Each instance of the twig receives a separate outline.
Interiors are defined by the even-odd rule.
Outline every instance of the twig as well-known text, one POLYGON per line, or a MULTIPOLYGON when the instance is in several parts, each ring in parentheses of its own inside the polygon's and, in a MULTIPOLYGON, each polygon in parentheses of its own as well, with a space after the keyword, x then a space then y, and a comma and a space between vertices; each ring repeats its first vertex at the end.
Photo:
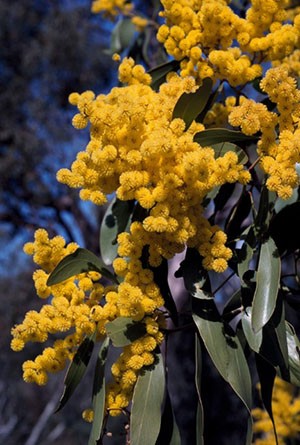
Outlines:
POLYGON ((30 435, 24 445, 36 445, 39 441, 40 436, 48 420, 53 413, 55 409, 57 402, 57 396, 55 393, 53 396, 45 407, 37 422, 32 430, 30 435))

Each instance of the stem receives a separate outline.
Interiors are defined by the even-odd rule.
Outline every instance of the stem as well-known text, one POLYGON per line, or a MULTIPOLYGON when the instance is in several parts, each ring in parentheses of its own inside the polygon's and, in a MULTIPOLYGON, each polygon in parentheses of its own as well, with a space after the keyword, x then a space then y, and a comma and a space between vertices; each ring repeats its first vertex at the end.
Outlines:
POLYGON ((223 283, 216 288, 212 293, 212 295, 214 295, 229 281, 235 274, 235 272, 232 272, 223 282, 223 283))
POLYGON ((249 171, 253 169, 258 163, 260 161, 260 157, 258 157, 250 166, 248 169, 249 171))

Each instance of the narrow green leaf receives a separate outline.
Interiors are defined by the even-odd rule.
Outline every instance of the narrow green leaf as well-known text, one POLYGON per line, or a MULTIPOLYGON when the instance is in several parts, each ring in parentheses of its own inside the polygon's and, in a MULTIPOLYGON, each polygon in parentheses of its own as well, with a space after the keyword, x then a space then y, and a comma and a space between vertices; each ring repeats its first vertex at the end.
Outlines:
POLYGON ((166 386, 166 391, 161 422, 160 431, 155 445, 179 445, 181 444, 179 432, 175 419, 172 406, 170 396, 166 386))
POLYGON ((117 238, 118 234, 129 229, 128 228, 130 223, 130 217, 132 213, 134 205, 133 201, 121 201, 115 197, 111 202, 103 218, 100 230, 100 249, 103 262, 107 265, 111 265, 113 261, 117 256, 117 251, 118 247, 117 242, 117 238))
MULTIPOLYGON (((279 321, 274 324, 274 328, 279 347, 284 362, 283 371, 282 369, 283 376, 281 377, 285 378, 287 373, 287 377, 289 377, 289 362, 288 351, 287 338, 285 320, 285 308, 283 302, 278 298, 278 304, 276 310, 274 311, 279 312, 278 316, 281 315, 279 321)), ((274 314, 271 320, 271 322, 274 318, 274 314)))
POLYGON ((256 365, 258 374, 260 382, 261 388, 260 388, 262 400, 265 408, 272 422, 275 438, 276 445, 278 445, 277 435, 274 420, 272 409, 272 395, 275 377, 276 377, 276 370, 269 362, 259 355, 255 353, 256 365))
POLYGON ((250 412, 252 403, 251 390, 251 380, 248 365, 244 353, 237 336, 230 336, 224 332, 224 326, 222 322, 208 320, 197 315, 193 314, 194 321, 208 351, 216 367, 225 380, 229 382, 237 394, 243 401, 249 412, 250 412))
POLYGON ((82 248, 78 248, 75 252, 71 254, 66 256, 56 267, 52 272, 48 278, 47 283, 48 286, 54 285, 59 283, 75 275, 82 273, 91 271, 95 271, 100 273, 104 276, 108 278, 112 281, 116 282, 116 278, 109 270, 105 268, 102 261, 94 254, 88 250, 82 248))
POLYGON ((212 107, 216 101, 218 97, 222 91, 224 87, 224 83, 222 82, 221 82, 216 90, 210 94, 210 96, 204 108, 198 116, 197 115, 196 122, 202 123, 204 120, 207 113, 212 107))
POLYGON ((161 354, 157 354, 157 362, 152 370, 146 370, 143 374, 139 376, 133 394, 131 414, 130 424, 131 440, 131 445, 155 445, 160 430, 161 420, 161 406, 163 401, 165 388, 165 380, 164 367, 161 354))
POLYGON ((97 445, 98 441, 101 436, 104 415, 105 409, 105 377, 104 373, 108 350, 109 344, 109 338, 106 338, 103 342, 98 354, 95 370, 94 382, 93 387, 93 405, 94 417, 91 431, 89 439, 88 445, 97 445))
POLYGON ((135 340, 141 337, 146 334, 146 330, 145 325, 141 322, 135 322, 132 318, 124 317, 119 317, 111 322, 106 323, 105 327, 107 335, 112 341, 112 342, 115 347, 123 347, 130 344, 135 340))
POLYGON ((202 363, 202 358, 201 345, 199 337, 196 333, 195 336, 195 382, 198 398, 198 402, 196 420, 196 445, 204 445, 204 439, 203 435, 204 431, 204 415, 202 402, 201 395, 201 385, 202 363))
POLYGON ((271 213, 274 207, 276 196, 275 192, 270 192, 264 184, 261 191, 259 206, 258 212, 255 221, 256 236, 260 238, 263 236, 268 229, 271 217, 271 213))
POLYGON ((70 365, 65 377, 64 386, 64 390, 59 402, 58 406, 55 411, 56 412, 60 410, 65 405, 72 395, 80 382, 86 370, 88 364, 90 360, 94 346, 95 338, 95 333, 90 336, 85 338, 79 347, 70 365))
POLYGON ((201 86, 193 93, 183 93, 178 100, 174 108, 173 112, 172 119, 179 118, 183 119, 188 129, 190 125, 203 110, 210 96, 212 88, 213 82, 211 78, 204 78, 201 86))
POLYGON ((174 417, 173 430, 172 436, 170 442, 170 444, 168 445, 181 445, 182 443, 179 430, 176 421, 174 417))
POLYGON ((270 238, 262 244, 260 254, 257 273, 255 294, 254 295, 252 310, 252 327, 256 333, 269 321, 274 311, 276 304, 278 292, 280 276, 281 266, 280 260, 277 248, 272 238, 270 238))
MULTIPOLYGON (((224 325, 221 321, 213 320, 199 316, 194 313, 193 318, 201 337, 212 360, 222 377, 229 383, 238 396, 243 402, 248 411, 250 416, 252 405, 252 390, 251 379, 248 365, 241 345, 237 336, 227 335, 224 329, 224 325)), ((249 419, 246 442, 246 445, 250 445, 252 438, 252 423, 249 419)))
POLYGON ((252 350, 258 353, 260 349, 262 342, 263 338, 263 334, 262 330, 257 331, 259 332, 255 332, 253 331, 251 319, 252 321, 252 307, 247 307, 243 313, 242 318, 242 327, 246 338, 249 345, 252 350))
POLYGON ((203 146, 209 146, 225 142, 237 142, 241 141, 246 142, 254 142, 258 139, 252 136, 245 136, 242 132, 220 128, 211 128, 213 129, 208 129, 201 132, 195 134, 194 141, 198 143, 203 146))
POLYGON ((158 90, 159 86, 164 82, 168 73, 172 71, 176 71, 178 70, 180 66, 180 62, 175 60, 171 60, 149 70, 148 73, 151 75, 152 79, 151 85, 152 89, 157 90, 158 90))
POLYGON ((286 321, 286 331, 288 351, 288 355, 290 375, 290 379, 291 383, 295 385, 300 386, 300 342, 292 325, 286 321))
POLYGON ((225 155, 226 152, 232 151, 236 153, 237 154, 239 163, 244 164, 248 161, 248 157, 244 150, 237 146, 237 145, 230 142, 222 142, 217 144, 213 144, 212 147, 216 153, 215 157, 217 158, 225 155))

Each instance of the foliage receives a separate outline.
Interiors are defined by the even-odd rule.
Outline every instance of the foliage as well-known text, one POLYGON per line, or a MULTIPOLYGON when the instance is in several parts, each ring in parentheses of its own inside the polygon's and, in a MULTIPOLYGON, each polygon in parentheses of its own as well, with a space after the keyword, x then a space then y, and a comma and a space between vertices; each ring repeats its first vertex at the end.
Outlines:
MULTIPOLYGON (((195 2, 193 9, 181 1, 163 0, 160 15, 164 22, 157 26, 158 2, 152 1, 152 16, 137 10, 135 3, 94 0, 92 10, 103 13, 112 20, 120 16, 112 34, 111 50, 121 52, 129 46, 128 52, 119 65, 119 85, 106 94, 95 95, 92 91, 70 94, 69 101, 79 109, 73 120, 74 127, 81 130, 89 125, 90 139, 85 150, 79 152, 70 169, 64 168, 57 173, 58 181, 80 190, 80 198, 101 206, 114 196, 101 225, 100 244, 103 261, 95 254, 57 236, 51 239, 43 228, 36 231, 34 242, 26 244, 24 249, 40 268, 33 275, 39 297, 52 300, 38 312, 29 311, 23 322, 13 328, 12 348, 18 352, 29 341, 45 342, 50 335, 60 333, 60 338, 34 359, 23 363, 24 381, 46 384, 50 372, 60 371, 71 361, 60 404, 64 405, 83 376, 94 344, 102 345, 98 355, 91 408, 82 413, 85 419, 93 422, 89 444, 103 443, 109 418, 123 414, 129 418, 125 433, 128 443, 167 444, 179 443, 180 430, 168 388, 168 337, 185 331, 195 332, 195 352, 193 356, 195 371, 194 392, 198 400, 193 432, 198 443, 204 443, 205 431, 201 393, 202 350, 206 349, 215 367, 244 405, 248 419, 243 443, 250 445, 253 439, 252 408, 253 368, 249 365, 254 358, 263 401, 277 443, 289 437, 288 428, 283 438, 279 434, 272 404, 272 390, 276 375, 299 386, 298 338, 286 315, 287 306, 299 292, 298 279, 299 241, 297 236, 282 236, 282 220, 286 234, 293 225, 282 216, 289 212, 295 219, 299 202, 297 165, 300 161, 299 129, 300 115, 300 93, 296 83, 299 76, 300 18, 297 10, 286 12, 287 2, 255 2, 242 6, 234 1, 232 8, 225 1, 195 2), (178 254, 185 255, 175 276, 182 279, 188 295, 188 306, 184 324, 168 281, 168 262, 178 254), (122 348, 109 373, 106 367, 107 353, 122 348), (157 31, 157 39, 166 49, 151 46, 148 32, 157 31), (160 59, 148 72, 130 56, 149 65, 149 61, 160 59), (255 101, 258 89, 263 100, 255 101), (164 419, 171 419, 167 428, 164 419)), ((120 62, 121 56, 115 53, 113 59, 120 62)))

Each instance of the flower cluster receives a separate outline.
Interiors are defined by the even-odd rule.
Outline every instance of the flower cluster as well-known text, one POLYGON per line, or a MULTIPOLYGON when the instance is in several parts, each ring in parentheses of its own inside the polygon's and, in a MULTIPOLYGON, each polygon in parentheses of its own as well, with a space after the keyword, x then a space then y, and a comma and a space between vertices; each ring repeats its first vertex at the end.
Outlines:
POLYGON ((221 102, 215 102, 208 112, 206 114, 203 123, 206 128, 212 128, 216 127, 223 128, 228 125, 228 121, 229 115, 233 109, 236 104, 236 96, 228 96, 225 100, 224 104, 221 102))
MULTIPOLYGON (((183 119, 172 119, 173 108, 182 92, 193 92, 197 88, 193 78, 181 78, 172 72, 167 81, 157 93, 148 86, 131 79, 128 75, 136 73, 131 61, 125 60, 120 66, 120 77, 126 80, 129 86, 121 88, 114 88, 107 96, 101 95, 94 99, 90 92, 71 96, 72 103, 76 102, 79 110, 72 123, 79 129, 78 122, 91 122, 91 139, 85 151, 79 153, 70 170, 64 168, 57 173, 58 180, 72 187, 81 187, 80 197, 101 205, 106 201, 106 194, 115 192, 120 200, 136 200, 146 213, 143 221, 132 226, 131 234, 125 234, 119 240, 119 255, 140 257, 144 246, 149 246, 149 263, 154 266, 160 265, 162 257, 169 259, 184 249, 186 245, 206 252, 205 257, 211 258, 206 245, 213 236, 215 229, 206 227, 203 231, 203 224, 208 224, 202 213, 201 203, 206 194, 214 188, 227 182, 247 182, 251 177, 238 162, 237 154, 230 152, 216 159, 214 150, 210 147, 203 147, 193 141, 195 133, 204 130, 203 125, 194 122, 187 131, 183 119), (200 248, 205 243, 206 249, 200 248), (134 253, 130 252, 133 245, 134 253)), ((208 269, 215 268, 221 270, 220 264, 213 261, 218 257, 212 254, 213 260, 205 260, 208 269)), ((227 250, 220 255, 224 270, 229 255, 227 250)), ((142 73, 142 83, 146 74, 142 73)))
POLYGON ((21 351, 27 342, 45 342, 51 334, 67 334, 64 338, 55 341, 53 347, 48 347, 34 360, 28 360, 23 364, 24 380, 42 385, 47 383, 49 373, 57 372, 65 368, 67 361, 71 359, 85 336, 96 333, 98 341, 106 334, 105 326, 108 321, 112 321, 118 317, 129 317, 136 321, 142 321, 145 327, 145 334, 125 349, 113 368, 113 375, 116 380, 107 393, 107 409, 112 410, 111 414, 119 414, 120 410, 128 405, 138 371, 144 366, 150 366, 155 361, 154 350, 164 340, 160 328, 164 324, 158 309, 164 304, 158 286, 154 283, 152 270, 144 269, 139 259, 128 263, 119 257, 114 263, 115 271, 125 279, 119 286, 104 286, 99 282, 101 275, 97 272, 88 272, 77 275, 51 287, 47 286, 47 280, 51 272, 62 258, 76 250, 78 246, 74 242, 66 246, 63 238, 59 236, 49 239, 47 232, 43 229, 38 229, 35 234, 35 241, 24 246, 25 253, 32 255, 34 260, 41 268, 34 272, 34 278, 37 294, 42 298, 52 296, 50 304, 44 304, 40 311, 28 311, 23 322, 12 329, 12 350, 21 351), (117 369, 122 370, 122 380, 117 373, 117 369))
MULTIPOLYGON (((300 417, 300 398, 296 396, 294 386, 276 377, 273 390, 272 403, 272 408, 276 430, 278 437, 278 441, 279 445, 287 444, 286 439, 299 439, 300 417)), ((262 437, 257 439, 254 443, 256 445, 274 445, 274 435, 272 422, 267 412, 259 408, 257 408, 251 411, 255 420, 254 425, 254 432, 262 434, 262 437)))
POLYGON ((229 116, 229 124, 236 126, 240 126, 243 132, 248 135, 252 135, 261 130, 262 135, 258 145, 258 153, 261 158, 261 166, 263 170, 268 176, 266 184, 269 190, 276 192, 280 198, 287 199, 292 195, 293 189, 299 185, 299 178, 296 169, 296 163, 300 162, 299 126, 300 112, 300 92, 297 88, 295 79, 288 75, 288 69, 284 66, 280 66, 268 70, 265 76, 260 83, 261 89, 268 94, 270 100, 276 104, 278 114, 269 111, 265 105, 245 98, 241 100, 241 105, 233 109, 229 116), (279 124, 279 137, 277 140, 277 134, 275 128, 279 124))
POLYGON ((139 373, 142 368, 150 366, 155 363, 155 356, 154 351, 158 345, 163 341, 163 335, 159 328, 159 322, 151 317, 146 317, 145 320, 146 334, 143 338, 136 340, 129 345, 125 347, 119 358, 112 366, 111 371, 115 381, 109 385, 107 404, 109 414, 113 416, 119 415, 122 409, 127 407, 132 397, 132 391, 136 382, 139 373))
POLYGON ((165 23, 159 28, 157 39, 164 44, 166 51, 176 59, 181 61, 181 76, 194 76, 197 80, 208 76, 217 79, 225 79, 233 86, 246 83, 261 75, 263 69, 259 63, 263 60, 278 61, 291 54, 299 45, 299 15, 294 17, 294 24, 282 23, 288 18, 284 7, 289 3, 285 0, 252 0, 252 6, 247 10, 245 18, 239 17, 228 5, 226 0, 214 0, 207 2, 196 0, 192 2, 168 0, 162 0, 164 10, 160 13, 165 19, 165 23), (237 40, 239 47, 234 46, 237 40))
POLYGON ((33 277, 38 296, 43 299, 47 298, 52 294, 51 304, 44 304, 39 312, 32 310, 27 313, 23 322, 12 329, 13 338, 11 345, 13 350, 21 351, 27 342, 45 342, 49 335, 70 332, 63 340, 56 340, 53 347, 48 347, 33 361, 26 361, 23 366, 24 380, 28 382, 34 382, 41 385, 47 382, 47 373, 62 370, 66 365, 66 361, 71 358, 85 335, 92 334, 96 329, 96 325, 90 316, 91 307, 99 302, 102 297, 104 288, 98 281, 101 277, 99 273, 95 272, 84 273, 51 287, 47 286, 47 280, 50 273, 65 256, 74 252, 78 247, 75 243, 71 243, 66 246, 63 238, 59 235, 50 240, 47 233, 44 229, 38 229, 35 234, 35 242, 25 244, 24 251, 33 256, 34 262, 42 268, 34 272, 33 277), (88 301, 86 293, 90 293, 88 301))

